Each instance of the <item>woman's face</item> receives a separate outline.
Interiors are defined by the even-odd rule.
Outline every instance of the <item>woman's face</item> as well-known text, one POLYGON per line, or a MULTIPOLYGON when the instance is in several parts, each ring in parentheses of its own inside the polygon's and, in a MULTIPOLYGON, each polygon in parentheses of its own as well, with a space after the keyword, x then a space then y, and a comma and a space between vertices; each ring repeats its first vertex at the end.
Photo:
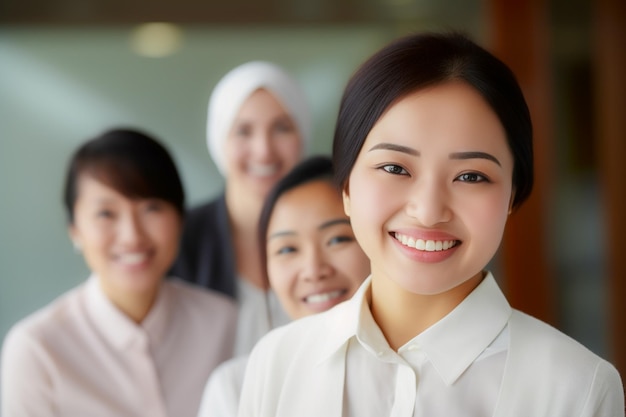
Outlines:
POLYGON ((177 253, 181 227, 180 215, 173 205, 165 201, 157 199, 130 199, 90 176, 84 175, 79 178, 77 185, 77 198, 74 208, 74 223, 70 227, 71 238, 81 250, 88 266, 99 278, 104 292, 113 299, 130 295, 150 294, 157 290, 163 277, 173 262, 177 253))
POLYGON ((411 293, 431 295, 444 293, 455 288, 462 291, 462 284, 478 280, 483 269, 499 248, 512 198, 513 157, 507 143, 504 129, 496 115, 478 92, 467 84, 454 82, 435 86, 409 95, 390 107, 370 131, 357 158, 344 193, 344 203, 358 240, 372 262, 372 279, 394 282, 411 293))
POLYGON ((324 311, 352 296, 358 287, 369 274, 369 261, 356 241, 348 217, 344 214, 340 194, 328 181, 316 180, 297 187, 283 194, 277 201, 268 225, 267 236, 267 267, 271 286, 279 298, 286 312, 294 319, 324 311))
POLYGON ((295 123, 287 112, 273 95, 265 89, 259 89, 252 94, 241 107, 235 119, 227 138, 225 145, 225 154, 226 174, 229 183, 234 184, 238 191, 255 195, 264 198, 270 188, 294 166, 300 159, 302 147, 302 140, 295 123))

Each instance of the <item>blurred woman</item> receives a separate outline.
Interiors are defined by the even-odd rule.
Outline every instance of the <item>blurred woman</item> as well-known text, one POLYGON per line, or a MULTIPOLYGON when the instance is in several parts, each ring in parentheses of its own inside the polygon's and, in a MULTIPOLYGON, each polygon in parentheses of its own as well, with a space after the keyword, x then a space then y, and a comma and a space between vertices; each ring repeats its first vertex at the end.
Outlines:
POLYGON ((266 298, 267 284, 263 278, 262 262, 256 245, 258 220, 263 201, 271 187, 297 163, 305 151, 310 134, 310 116, 304 93, 292 77, 277 65, 267 62, 254 61, 239 66, 224 76, 214 89, 209 102, 207 128, 207 142, 211 157, 225 179, 225 191, 217 198, 192 210, 187 215, 179 257, 172 272, 183 279, 221 292, 236 299, 239 306, 239 320, 237 330, 236 354, 247 354, 256 341, 273 326, 285 323, 289 320, 272 293, 266 298))
MULTIPOLYGON (((285 311, 294 319, 325 311, 350 298, 370 272, 369 261, 356 241, 348 217, 344 214, 340 192, 333 182, 333 172, 331 159, 324 157, 312 157, 299 164, 272 189, 264 205, 259 224, 259 245, 267 272, 266 281, 276 293, 285 311)), ((215 370, 207 384, 198 417, 223 417, 236 416, 238 404, 247 357, 227 361, 215 370)))
POLYGON ((180 281, 163 279, 177 253, 184 211, 184 191, 175 165, 167 150, 155 140, 140 131, 118 129, 106 132, 82 145, 71 158, 66 177, 64 198, 69 224, 69 234, 76 249, 81 252, 91 272, 88 280, 15 325, 5 339, 2 360, 2 415, 11 417, 60 416, 154 416, 188 417, 196 415, 204 383, 209 374, 218 364, 232 356, 237 307, 226 297, 180 281))

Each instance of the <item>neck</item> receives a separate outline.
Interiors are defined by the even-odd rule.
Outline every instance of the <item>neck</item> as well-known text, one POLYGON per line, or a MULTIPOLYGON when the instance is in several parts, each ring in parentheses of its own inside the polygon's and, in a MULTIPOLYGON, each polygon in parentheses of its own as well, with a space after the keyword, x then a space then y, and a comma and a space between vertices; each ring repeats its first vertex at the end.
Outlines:
POLYGON ((107 297, 116 307, 137 324, 142 323, 149 313, 157 296, 159 288, 156 288, 155 290, 148 293, 144 292, 140 293, 126 293, 109 289, 101 283, 101 288, 107 297))
POLYGON ((249 193, 228 184, 227 184, 225 192, 226 205, 232 229, 236 232, 256 235, 257 231, 258 221, 262 207, 263 199, 258 195, 249 193))
POLYGON ((431 295, 417 294, 406 290, 390 279, 382 276, 378 278, 373 274, 372 280, 370 308, 374 319, 383 333, 391 348, 396 351, 412 339, 436 323, 448 314, 462 302, 482 280, 483 273, 481 273, 458 286, 443 293, 431 295))
POLYGON ((264 275, 261 271, 262 265, 258 242, 258 223, 263 201, 258 195, 250 195, 243 192, 227 188, 226 191, 226 203, 232 235, 232 240, 234 247, 236 267, 237 272, 240 277, 256 287, 262 289, 268 289, 264 279, 264 275))

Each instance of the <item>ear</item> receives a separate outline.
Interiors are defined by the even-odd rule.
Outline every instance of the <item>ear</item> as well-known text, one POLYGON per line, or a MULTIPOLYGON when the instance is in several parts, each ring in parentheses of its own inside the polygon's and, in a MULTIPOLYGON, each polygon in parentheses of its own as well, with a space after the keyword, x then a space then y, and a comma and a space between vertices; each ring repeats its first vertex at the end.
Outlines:
POLYGON ((513 204, 515 197, 515 189, 513 189, 511 193, 511 194, 508 207, 509 207, 508 211, 508 215, 512 214, 513 210, 513 204))
POLYGON ((80 237, 74 225, 73 224, 68 227, 68 234, 72 243, 73 247, 76 252, 80 252, 82 248, 82 245, 80 237))
POLYGON ((343 188, 342 195, 344 210, 345 214, 349 217, 350 217, 350 206, 351 208, 350 200, 348 184, 343 188))

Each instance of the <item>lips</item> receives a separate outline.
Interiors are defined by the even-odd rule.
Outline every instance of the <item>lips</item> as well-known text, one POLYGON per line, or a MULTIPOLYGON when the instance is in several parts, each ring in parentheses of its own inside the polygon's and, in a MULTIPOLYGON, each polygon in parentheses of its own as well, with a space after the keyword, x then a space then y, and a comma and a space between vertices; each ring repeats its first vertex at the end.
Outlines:
POLYGON ((346 294, 347 290, 343 289, 335 290, 327 292, 322 292, 314 294, 304 297, 303 302, 310 304, 317 304, 326 303, 330 301, 341 297, 346 294))
POLYGON ((136 252, 134 253, 126 253, 118 255, 117 258, 118 262, 126 266, 135 266, 140 265, 147 261, 150 255, 146 252, 136 252))
POLYGON ((458 245, 461 242, 457 240, 451 240, 417 239, 413 237, 396 232, 393 234, 396 240, 398 240, 402 245, 419 250, 429 252, 445 251, 458 245))
POLYGON ((258 177, 270 177, 276 175, 280 170, 279 164, 251 164, 248 166, 248 170, 251 175, 258 177))

